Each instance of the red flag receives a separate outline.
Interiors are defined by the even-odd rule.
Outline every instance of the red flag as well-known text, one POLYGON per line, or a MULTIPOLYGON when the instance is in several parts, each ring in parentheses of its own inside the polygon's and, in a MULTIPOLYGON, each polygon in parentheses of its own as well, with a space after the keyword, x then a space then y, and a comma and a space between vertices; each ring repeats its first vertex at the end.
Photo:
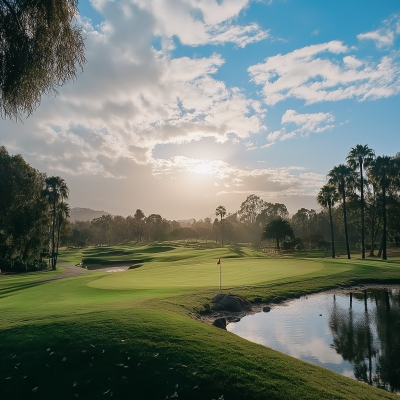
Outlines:
POLYGON ((219 258, 218 261, 215 263, 218 264, 216 265, 221 264, 221 262, 219 258))

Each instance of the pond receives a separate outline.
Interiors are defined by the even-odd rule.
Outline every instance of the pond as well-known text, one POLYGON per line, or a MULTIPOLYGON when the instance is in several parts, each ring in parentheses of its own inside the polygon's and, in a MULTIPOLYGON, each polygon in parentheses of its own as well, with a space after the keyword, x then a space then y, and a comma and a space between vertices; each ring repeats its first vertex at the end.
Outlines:
POLYGON ((259 313, 246 316, 238 322, 228 324, 227 330, 246 339, 269 347, 294 357, 332 370, 348 377, 400 394, 400 286, 369 287, 346 290, 331 291, 303 297, 272 308, 269 313, 259 313))

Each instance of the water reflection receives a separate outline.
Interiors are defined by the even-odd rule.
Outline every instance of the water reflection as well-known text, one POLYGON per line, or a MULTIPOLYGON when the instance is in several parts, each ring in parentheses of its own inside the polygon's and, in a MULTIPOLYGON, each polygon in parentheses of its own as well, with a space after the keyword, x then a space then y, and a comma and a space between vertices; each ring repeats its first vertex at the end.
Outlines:
POLYGON ((342 374, 395 393, 400 393, 400 288, 394 287, 387 289, 376 289, 356 290, 350 293, 323 293, 292 301, 288 305, 276 307, 269 313, 261 313, 245 317, 240 322, 228 325, 228 330, 249 340, 262 344, 303 360, 331 369, 342 374))

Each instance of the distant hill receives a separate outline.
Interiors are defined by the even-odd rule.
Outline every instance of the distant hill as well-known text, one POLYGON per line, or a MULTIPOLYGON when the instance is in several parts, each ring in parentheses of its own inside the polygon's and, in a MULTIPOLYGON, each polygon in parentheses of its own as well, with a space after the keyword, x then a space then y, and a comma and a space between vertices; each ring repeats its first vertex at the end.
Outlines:
POLYGON ((71 222, 78 221, 90 221, 103 215, 109 215, 110 213, 103 211, 98 211, 87 208, 76 207, 71 209, 71 219, 70 217, 71 222))

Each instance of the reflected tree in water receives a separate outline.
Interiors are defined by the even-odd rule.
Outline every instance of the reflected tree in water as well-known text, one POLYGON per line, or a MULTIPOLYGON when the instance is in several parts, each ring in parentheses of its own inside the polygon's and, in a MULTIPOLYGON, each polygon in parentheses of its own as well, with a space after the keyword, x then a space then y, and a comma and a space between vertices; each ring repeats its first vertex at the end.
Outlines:
POLYGON ((356 312, 350 304, 350 294, 349 298, 349 309, 343 309, 334 300, 329 323, 333 338, 333 345, 337 353, 353 365, 354 375, 356 379, 392 392, 400 392, 400 295, 399 291, 370 290, 363 293, 353 293, 353 300, 364 304, 364 312, 356 312), (376 307, 372 307, 375 303, 376 307))
POLYGON ((392 392, 400 392, 400 300, 400 290, 382 290, 375 293, 376 305, 374 318, 376 326, 377 336, 380 343, 380 351, 377 358, 376 367, 376 375, 374 384, 379 387, 384 388, 392 392))

